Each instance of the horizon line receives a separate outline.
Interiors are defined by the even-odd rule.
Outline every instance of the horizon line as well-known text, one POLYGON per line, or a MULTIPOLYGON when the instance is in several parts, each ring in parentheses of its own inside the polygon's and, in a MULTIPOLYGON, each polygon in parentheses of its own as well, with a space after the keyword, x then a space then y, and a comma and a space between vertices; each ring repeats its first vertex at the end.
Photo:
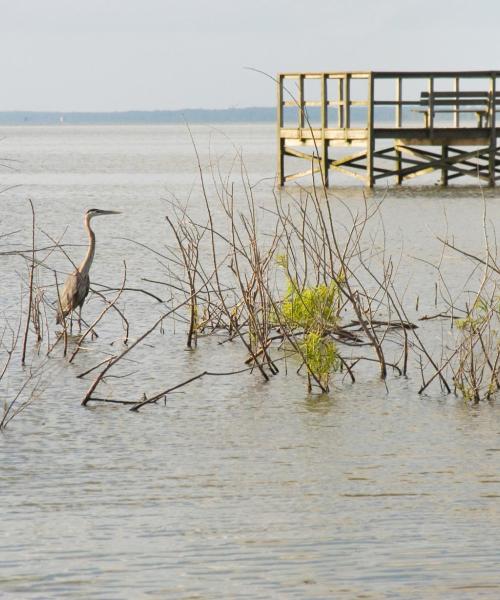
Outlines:
POLYGON ((0 113, 5 114, 5 113, 56 114, 109 114, 136 113, 145 113, 174 112, 179 113, 193 111, 232 111, 255 110, 263 110, 274 109, 277 107, 270 105, 265 106, 255 106, 233 107, 216 108, 204 107, 195 107, 172 109, 165 108, 147 109, 136 108, 124 109, 114 109, 84 110, 80 109, 76 110, 38 109, 0 109, 0 113))

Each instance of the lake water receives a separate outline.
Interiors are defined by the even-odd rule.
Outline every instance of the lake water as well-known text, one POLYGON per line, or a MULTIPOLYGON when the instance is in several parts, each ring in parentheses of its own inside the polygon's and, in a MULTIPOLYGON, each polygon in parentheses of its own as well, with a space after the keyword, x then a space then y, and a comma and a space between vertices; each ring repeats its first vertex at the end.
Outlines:
MULTIPOLYGON (((117 405, 79 405, 91 380, 74 377, 115 351, 122 334, 119 320, 111 315, 99 328, 100 336, 69 366, 57 351, 48 362, 37 399, 0 434, 0 598, 164 599, 491 598, 500 598, 500 406, 494 401, 474 407, 436 388, 419 397, 419 374, 415 370, 406 378, 389 377, 387 389, 369 369, 355 385, 338 380, 328 396, 307 395, 304 381, 293 369, 265 384, 256 373, 226 378, 203 379, 136 415, 117 405)), ((76 262, 85 252, 82 213, 92 207, 121 210, 124 214, 95 220, 98 249, 92 272, 93 281, 119 287, 122 277, 122 260, 126 259, 129 286, 145 287, 167 300, 167 287, 145 283, 142 278, 163 279, 165 269, 151 252, 135 241, 160 250, 173 241, 165 222, 173 196, 189 203, 193 214, 201 213, 200 188, 192 142, 185 127, 16 127, 0 129, 0 155, 13 169, 0 171, 1 234, 18 232, 0 239, 0 251, 29 246, 31 216, 28 197, 36 206, 38 247, 62 236, 76 262)), ((410 186, 368 196, 368 203, 380 203, 387 248, 400 262, 399 282, 411 307, 419 296, 419 312, 410 311, 412 319, 441 309, 434 304, 435 268, 443 249, 435 237, 449 232, 462 247, 478 252, 482 246, 482 209, 493 223, 500 221, 500 199, 497 193, 472 187, 443 190, 410 186)), ((102 393, 133 400, 173 385, 205 369, 223 371, 240 368, 246 353, 236 344, 220 346, 217 338, 202 338, 196 352, 185 352, 185 325, 176 322, 131 353, 122 378, 108 379, 102 393)), ((241 152, 260 207, 272 206, 272 179, 275 168, 275 131, 270 125, 230 125, 218 128, 197 126, 192 130, 203 164, 239 177, 235 154, 241 152)), ((20 279, 26 277, 26 266, 19 257, 0 256, 2 322, 14 322, 19 313, 20 279)), ((129 293, 122 301, 132 324, 131 338, 140 334, 161 314, 162 306, 145 295, 129 293)), ((447 251, 443 270, 452 294, 458 294, 471 267, 464 258, 447 251)), ((14 367, 0 385, 1 400, 10 399, 25 376, 16 354, 14 367)), ((447 338, 449 325, 435 322, 421 327, 435 348, 447 338)), ((339 188, 334 193, 349 206, 361 206, 362 188, 339 188)), ((53 254, 46 258, 51 267, 68 269, 64 256, 53 254)), ((84 311, 96 316, 103 306, 92 300, 84 311)))

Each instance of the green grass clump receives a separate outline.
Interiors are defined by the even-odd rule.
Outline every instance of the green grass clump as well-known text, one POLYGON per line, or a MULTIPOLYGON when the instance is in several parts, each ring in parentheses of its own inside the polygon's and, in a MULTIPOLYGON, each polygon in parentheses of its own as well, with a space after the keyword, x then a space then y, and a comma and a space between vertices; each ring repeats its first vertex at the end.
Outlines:
POLYGON ((281 307, 282 316, 285 320, 288 326, 294 328, 302 328, 308 332, 314 332, 321 333, 335 326, 338 320, 336 313, 336 309, 338 294, 337 286, 333 282, 329 285, 321 284, 314 287, 309 287, 299 290, 295 283, 289 280, 287 285, 287 289, 284 300, 281 307))
POLYGON ((313 332, 309 332, 303 338, 299 345, 304 357, 305 362, 309 373, 313 373, 325 389, 328 389, 329 380, 332 372, 340 370, 340 361, 337 349, 335 343, 331 339, 323 337, 317 333, 313 332))
POLYGON ((324 390, 328 390, 328 385, 331 374, 340 369, 340 360, 337 347, 329 335, 339 322, 338 311, 339 292, 335 283, 321 284, 315 286, 299 288, 296 282, 288 278, 286 292, 283 300, 280 305, 280 314, 276 320, 290 331, 303 330, 297 334, 301 338, 297 345, 307 368, 308 374, 309 388, 311 388, 311 374, 324 390))

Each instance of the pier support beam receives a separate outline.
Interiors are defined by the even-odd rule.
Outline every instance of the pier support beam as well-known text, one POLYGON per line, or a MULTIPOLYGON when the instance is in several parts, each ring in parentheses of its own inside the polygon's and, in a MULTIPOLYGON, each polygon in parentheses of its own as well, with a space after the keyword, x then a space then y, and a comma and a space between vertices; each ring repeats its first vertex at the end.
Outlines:
POLYGON ((447 163, 448 157, 448 145, 443 144, 441 151, 441 158, 442 162, 441 173, 441 186, 446 187, 448 186, 448 167, 447 163))

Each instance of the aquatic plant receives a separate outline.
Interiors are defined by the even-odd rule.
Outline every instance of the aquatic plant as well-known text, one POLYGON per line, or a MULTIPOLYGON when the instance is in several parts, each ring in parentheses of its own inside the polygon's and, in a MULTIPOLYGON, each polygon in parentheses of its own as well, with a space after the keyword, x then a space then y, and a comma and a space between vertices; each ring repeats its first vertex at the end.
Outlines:
POLYGON ((477 403, 483 399, 489 399, 500 387, 500 315, 498 298, 494 296, 488 300, 484 297, 478 296, 471 309, 467 311, 466 317, 458 321, 459 333, 458 345, 455 351, 455 359, 452 363, 453 379, 456 389, 461 393, 465 400, 477 403))
POLYGON ((464 314, 461 318, 455 320, 457 331, 451 352, 444 360, 441 369, 450 371, 455 390, 467 401, 477 404, 482 400, 487 400, 500 390, 500 266, 497 261, 496 248, 496 233, 494 229, 489 230, 486 217, 486 208, 483 210, 483 238, 485 242, 483 252, 472 253, 463 249, 446 239, 440 239, 444 246, 470 261, 473 266, 472 272, 480 276, 477 287, 468 292, 464 308, 460 311, 460 307, 452 306, 452 310, 464 314))
MULTIPOLYGON (((284 298, 279 304, 279 318, 274 314, 273 322, 279 323, 281 329, 286 328, 291 336, 295 329, 301 330, 298 344, 292 347, 302 359, 307 369, 308 379, 308 390, 312 389, 311 375, 327 392, 331 374, 340 369, 340 362, 337 348, 330 335, 337 326, 339 321, 336 309, 338 297, 338 288, 334 282, 299 289, 297 282, 288 279, 284 298)), ((282 258, 277 262, 281 266, 286 266, 288 262, 282 258)))
POLYGON ((328 391, 329 387, 329 382, 331 374, 339 370, 341 365, 336 345, 332 340, 313 331, 305 334, 302 340, 299 344, 308 372, 308 386, 309 392, 312 388, 311 379, 312 374, 319 380, 324 389, 328 391))
POLYGON ((281 306, 281 314, 288 326, 302 328, 307 332, 314 332, 321 333, 330 330, 336 326, 338 322, 336 311, 336 302, 338 298, 338 290, 336 285, 333 281, 329 285, 323 284, 299 289, 296 282, 288 280, 286 293, 281 306))

